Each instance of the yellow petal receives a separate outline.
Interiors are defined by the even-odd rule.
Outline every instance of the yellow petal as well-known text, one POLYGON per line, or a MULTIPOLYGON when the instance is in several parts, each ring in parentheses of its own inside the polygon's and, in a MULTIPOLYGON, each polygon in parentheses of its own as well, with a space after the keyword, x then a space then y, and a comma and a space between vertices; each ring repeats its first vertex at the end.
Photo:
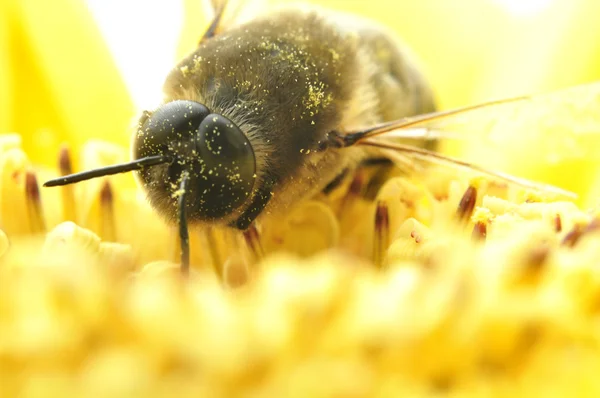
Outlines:
POLYGON ((11 149, 22 148, 22 138, 20 134, 13 133, 11 134, 4 134, 0 133, 0 154, 4 154, 6 152, 11 149))
MULTIPOLYGON (((15 95, 14 84, 12 80, 14 66, 9 58, 4 56, 0 58, 0 80, 2 84, 0 88, 0 134, 13 130, 14 104, 13 99, 15 95)), ((0 44, 1 48, 5 49, 9 47, 11 40, 11 33, 10 12, 7 1, 0 4, 0 44)))
POLYGON ((60 145, 65 141, 76 147, 80 147, 91 137, 99 137, 125 145, 129 142, 129 127, 134 113, 131 99, 99 31, 85 4, 81 1, 59 0, 51 4, 32 0, 2 2, 2 14, 8 16, 11 39, 7 54, 10 65, 10 74, 8 79, 12 84, 12 115, 9 129, 26 135, 25 150, 38 162, 53 166, 60 145), (80 53, 85 48, 85 57, 80 53))
POLYGON ((0 231, 0 258, 5 254, 9 247, 10 246, 8 238, 5 232, 1 230, 0 231))

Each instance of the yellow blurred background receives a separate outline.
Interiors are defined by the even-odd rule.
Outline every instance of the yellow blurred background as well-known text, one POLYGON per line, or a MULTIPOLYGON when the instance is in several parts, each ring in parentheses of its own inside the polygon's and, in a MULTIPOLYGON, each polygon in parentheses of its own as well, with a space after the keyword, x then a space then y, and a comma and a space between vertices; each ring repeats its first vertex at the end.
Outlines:
MULTIPOLYGON (((0 131, 22 133, 25 150, 38 162, 53 165, 58 148, 64 142, 78 148, 89 138, 101 139, 128 146, 130 137, 130 126, 138 111, 160 100, 162 80, 168 70, 179 57, 192 49, 207 23, 200 0, 0 0, 0 47, 3 53, 0 59, 0 131)), ((423 67, 433 85, 442 108, 461 106, 498 98, 549 91, 600 79, 600 28, 600 2, 593 0, 425 0, 414 1, 369 0, 320 0, 313 3, 359 14, 379 21, 395 30, 420 58, 423 67)), ((271 4, 284 4, 285 0, 270 0, 271 4)))

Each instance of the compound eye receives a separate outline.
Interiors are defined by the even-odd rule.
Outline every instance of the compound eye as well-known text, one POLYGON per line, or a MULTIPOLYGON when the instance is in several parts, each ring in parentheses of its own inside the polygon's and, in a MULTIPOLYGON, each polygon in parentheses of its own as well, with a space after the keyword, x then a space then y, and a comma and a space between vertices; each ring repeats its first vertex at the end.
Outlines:
POLYGON ((140 119, 140 127, 133 143, 134 156, 136 159, 148 156, 163 154, 168 150, 169 143, 178 142, 191 142, 195 136, 199 125, 206 117, 210 113, 207 107, 197 102, 186 100, 176 100, 163 105, 150 115, 146 114, 140 119))
POLYGON ((211 218, 217 218, 229 214, 243 204, 250 195, 254 186, 256 167, 255 155, 251 143, 243 132, 230 120, 219 114, 210 114, 200 123, 196 144, 196 149, 203 164, 200 182, 203 194, 201 198, 202 206, 201 212, 211 218))

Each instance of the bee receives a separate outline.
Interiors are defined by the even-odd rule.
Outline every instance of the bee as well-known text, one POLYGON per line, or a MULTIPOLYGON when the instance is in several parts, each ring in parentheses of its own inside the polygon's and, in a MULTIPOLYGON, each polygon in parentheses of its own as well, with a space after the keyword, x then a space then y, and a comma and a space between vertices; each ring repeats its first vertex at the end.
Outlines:
POLYGON ((356 17, 307 6, 290 6, 273 10, 241 24, 224 27, 223 18, 226 2, 215 5, 214 18, 194 51, 172 69, 164 84, 164 102, 156 110, 143 112, 132 138, 133 161, 50 180, 43 185, 48 187, 68 184, 112 174, 134 171, 152 207, 169 222, 178 223, 181 243, 181 268, 184 275, 189 272, 189 248, 188 225, 223 225, 242 231, 248 229, 256 219, 266 215, 276 215, 301 201, 330 188, 362 164, 387 158, 384 151, 427 158, 467 167, 517 183, 524 182, 433 152, 437 136, 426 130, 416 137, 409 128, 493 103, 437 113, 433 91, 407 49, 383 27, 356 17), (401 139, 416 139, 425 145, 407 144, 401 139))

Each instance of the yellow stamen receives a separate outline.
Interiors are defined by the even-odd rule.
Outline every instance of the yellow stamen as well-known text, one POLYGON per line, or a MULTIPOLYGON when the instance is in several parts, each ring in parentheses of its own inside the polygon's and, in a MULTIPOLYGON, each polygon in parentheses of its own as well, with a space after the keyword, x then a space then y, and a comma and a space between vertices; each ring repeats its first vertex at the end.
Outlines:
POLYGON ((110 182, 107 180, 102 187, 100 194, 99 218, 100 220, 100 235, 103 240, 113 242, 117 241, 115 220, 114 207, 114 198, 110 182))
POLYGON ((39 188, 35 174, 32 172, 26 172, 25 182, 26 204, 27 209, 30 233, 33 234, 38 234, 46 232, 46 228, 42 208, 40 193, 39 188))
POLYGON ((459 204, 456 212, 459 222, 464 223, 468 223, 473 213, 475 206, 477 198, 477 189, 474 185, 470 185, 467 189, 463 195, 459 204))
MULTIPOLYGON (((76 222, 76 205, 74 189, 75 185, 66 185, 61 187, 60 186, 62 201, 63 220, 76 222)), ((61 176, 65 176, 73 173, 72 163, 69 150, 66 146, 60 149, 59 160, 59 171, 61 176)))
POLYGON ((562 231, 562 219, 560 215, 560 214, 557 213, 555 216, 554 221, 554 227, 556 232, 558 233, 562 231))
POLYGON ((487 224, 481 221, 477 221, 474 226, 473 229, 472 234, 472 238, 475 240, 485 240, 485 239, 487 235, 487 224))
POLYGON ((375 213, 375 230, 373 248, 373 260, 376 267, 381 268, 383 264, 390 241, 389 218, 388 205, 383 201, 378 201, 375 213))
POLYGON ((483 241, 486 239, 488 226, 493 218, 493 214, 489 210, 485 208, 477 208, 474 212, 472 217, 474 224, 472 232, 472 239, 476 241, 483 241))

